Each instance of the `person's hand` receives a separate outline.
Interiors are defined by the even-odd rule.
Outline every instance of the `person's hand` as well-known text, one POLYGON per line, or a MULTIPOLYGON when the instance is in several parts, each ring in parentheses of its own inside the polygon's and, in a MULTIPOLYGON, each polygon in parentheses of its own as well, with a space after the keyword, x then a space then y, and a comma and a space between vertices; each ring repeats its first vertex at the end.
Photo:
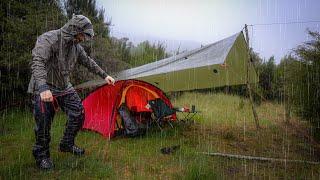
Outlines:
POLYGON ((41 92, 40 95, 41 100, 45 102, 52 102, 53 101, 53 97, 52 94, 50 90, 48 90, 41 92))
POLYGON ((115 81, 114 78, 110 77, 112 76, 107 76, 105 79, 105 81, 109 84, 110 84, 114 85, 115 81))

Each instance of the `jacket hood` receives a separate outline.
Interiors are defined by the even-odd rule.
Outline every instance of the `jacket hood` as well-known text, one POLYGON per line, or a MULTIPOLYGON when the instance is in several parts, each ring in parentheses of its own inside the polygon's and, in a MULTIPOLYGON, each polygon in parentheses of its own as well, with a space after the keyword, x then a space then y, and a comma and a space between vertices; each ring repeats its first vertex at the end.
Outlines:
POLYGON ((73 15, 73 16, 61 29, 63 36, 64 39, 68 42, 69 42, 74 39, 75 36, 79 33, 84 33, 86 38, 86 40, 91 39, 94 35, 93 27, 91 21, 86 17, 82 15, 73 15))

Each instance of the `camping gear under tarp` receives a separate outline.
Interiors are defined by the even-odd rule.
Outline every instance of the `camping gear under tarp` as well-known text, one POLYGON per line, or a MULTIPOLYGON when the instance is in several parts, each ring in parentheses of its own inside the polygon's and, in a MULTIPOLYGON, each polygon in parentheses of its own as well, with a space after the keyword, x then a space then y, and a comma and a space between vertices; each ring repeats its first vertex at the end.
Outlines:
MULTIPOLYGON (((136 79, 145 81, 156 86, 165 92, 180 91, 218 87, 245 84, 247 83, 247 77, 249 83, 257 83, 258 79, 257 75, 252 64, 249 60, 249 55, 246 41, 242 32, 242 31, 238 33, 212 44, 210 44, 194 50, 181 53, 165 59, 119 72, 113 76, 118 80, 131 79, 136 79)), ((106 82, 102 80, 94 80, 82 84, 76 87, 79 88, 90 88, 104 84, 106 82)))
MULTIPOLYGON (((151 112, 151 109, 146 108, 148 101, 159 98, 167 105, 171 108, 173 107, 169 99, 165 95, 163 91, 149 83, 137 80, 122 80, 116 82, 114 86, 112 85, 105 85, 97 89, 90 94, 83 100, 83 104, 85 111, 85 120, 83 125, 83 129, 93 130, 101 134, 105 137, 112 137, 115 132, 117 124, 116 123, 118 114, 118 110, 121 104, 125 103, 129 110, 136 113, 151 112)), ((176 115, 174 114, 171 120, 176 120, 176 115)))

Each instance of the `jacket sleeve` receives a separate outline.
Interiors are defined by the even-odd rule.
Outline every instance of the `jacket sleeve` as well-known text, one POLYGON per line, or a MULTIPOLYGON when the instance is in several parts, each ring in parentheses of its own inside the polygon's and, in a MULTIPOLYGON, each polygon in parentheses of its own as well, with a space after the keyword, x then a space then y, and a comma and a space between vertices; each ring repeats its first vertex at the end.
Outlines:
POLYGON ((87 55, 83 48, 84 47, 79 46, 79 54, 78 56, 80 64, 81 64, 87 68, 88 68, 88 70, 98 75, 102 78, 105 79, 108 75, 107 73, 100 68, 92 58, 87 55))
POLYGON ((32 71, 33 76, 38 87, 40 93, 44 91, 49 89, 49 86, 46 84, 47 76, 46 64, 50 57, 52 52, 52 48, 51 45, 48 40, 44 37, 39 36, 37 40, 36 44, 33 50, 32 51, 32 60, 30 63, 31 73, 32 71))

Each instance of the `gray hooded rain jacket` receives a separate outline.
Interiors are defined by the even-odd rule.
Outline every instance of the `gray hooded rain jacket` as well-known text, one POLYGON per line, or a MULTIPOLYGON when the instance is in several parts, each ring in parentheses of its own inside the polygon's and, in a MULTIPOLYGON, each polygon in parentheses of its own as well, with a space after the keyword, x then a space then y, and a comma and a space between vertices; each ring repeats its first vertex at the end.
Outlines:
POLYGON ((78 61, 92 72, 99 75, 100 77, 104 78, 108 76, 95 62, 95 61, 88 56, 81 45, 73 41, 75 36, 79 33, 84 33, 87 38, 91 38, 94 36, 93 27, 90 20, 86 17, 81 15, 75 15, 60 29, 47 32, 39 36, 32 52, 31 70, 32 74, 28 89, 28 93, 39 93, 50 89, 56 92, 62 92, 74 87, 70 84, 70 74, 74 67, 76 62, 78 61))

